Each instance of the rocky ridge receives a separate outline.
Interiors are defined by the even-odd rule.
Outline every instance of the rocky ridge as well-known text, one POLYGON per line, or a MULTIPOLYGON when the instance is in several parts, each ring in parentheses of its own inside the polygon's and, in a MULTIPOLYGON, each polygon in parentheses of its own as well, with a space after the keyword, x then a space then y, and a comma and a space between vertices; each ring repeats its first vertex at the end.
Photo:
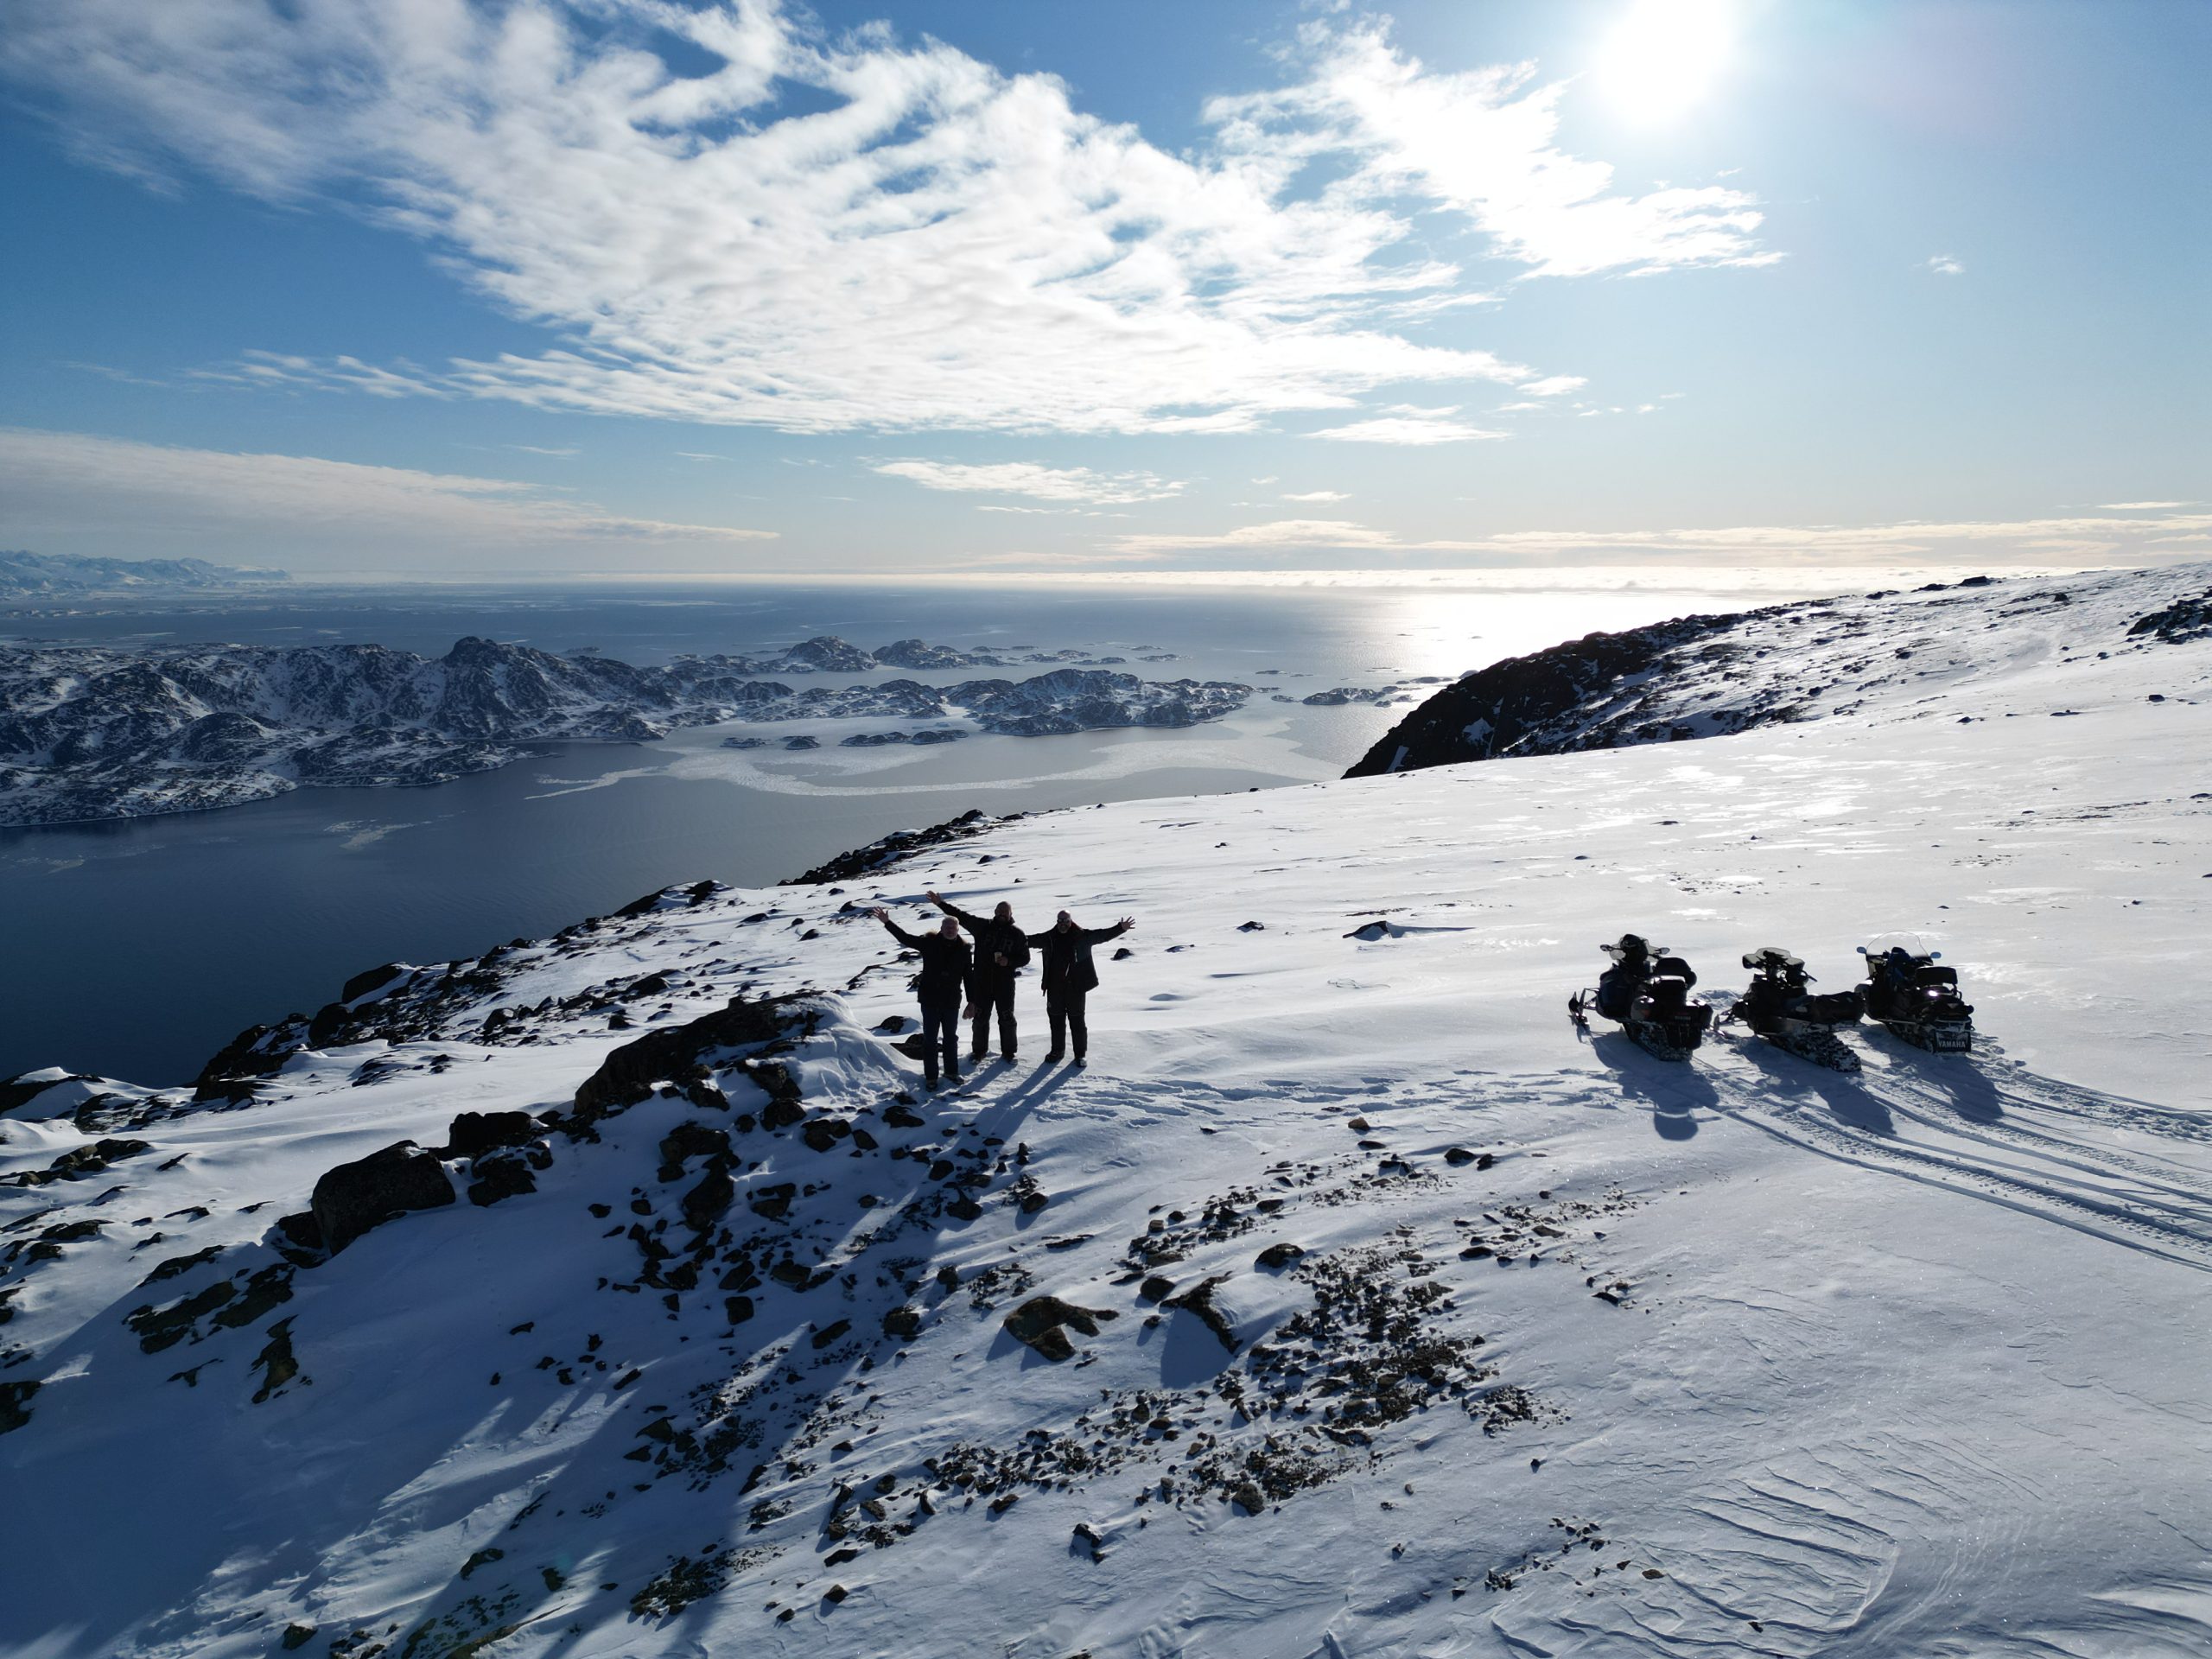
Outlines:
POLYGON ((2031 581, 1970 577, 1955 584, 1932 583, 1908 594, 1882 589, 1855 597, 1783 604, 1738 613, 1691 615, 1632 630, 1592 635, 1475 671, 1425 700, 1379 739, 1346 775, 1356 778, 1477 760, 1679 741, 1884 709, 1884 718, 1924 718, 1948 689, 1970 677, 2021 669, 2045 654, 2041 644, 2023 658, 2017 632, 2022 623, 2049 618, 2063 623, 2058 664, 2082 654, 2148 651, 2207 634, 2202 566, 2157 571, 2072 574, 2031 581))

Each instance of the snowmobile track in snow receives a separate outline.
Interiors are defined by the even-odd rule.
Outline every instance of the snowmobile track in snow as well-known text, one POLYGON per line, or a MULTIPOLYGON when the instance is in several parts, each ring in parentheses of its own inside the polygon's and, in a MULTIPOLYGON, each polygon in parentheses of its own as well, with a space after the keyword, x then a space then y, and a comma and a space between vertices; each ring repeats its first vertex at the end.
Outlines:
POLYGON ((1757 1050, 1718 1048, 1712 1073, 1721 1110, 1780 1139, 1845 1162, 1974 1196, 2201 1270, 2212 1270, 2212 1172, 2094 1143, 2033 1125, 2037 1118, 2104 1121, 2136 1131, 2203 1143, 2207 1128, 2190 1119, 2025 1072, 1991 1049, 1979 1058, 1926 1056, 1901 1047, 1888 1065, 1849 1077, 1804 1069, 1802 1079, 1785 1078, 1783 1061, 1768 1063, 1764 1083, 1751 1079, 1757 1050), (1971 1116, 1943 1082, 1968 1083, 1987 1117, 1971 1116), (1787 1080, 1802 1084, 1786 1097, 1777 1097, 1787 1080))

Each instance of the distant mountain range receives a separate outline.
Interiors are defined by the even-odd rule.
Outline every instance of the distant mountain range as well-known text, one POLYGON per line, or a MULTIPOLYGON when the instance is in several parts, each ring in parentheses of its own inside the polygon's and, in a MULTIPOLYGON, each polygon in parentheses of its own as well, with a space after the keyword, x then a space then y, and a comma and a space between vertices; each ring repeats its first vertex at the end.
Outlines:
MULTIPOLYGON (((968 730, 1039 737, 1129 727, 1180 728, 1220 718, 1243 706, 1251 687, 1208 680, 1148 681, 1109 669, 1063 666, 1020 680, 980 678, 934 687, 907 677, 798 687, 755 675, 772 670, 798 677, 845 666, 881 671, 880 656, 825 635, 769 658, 686 657, 664 667, 636 667, 595 653, 562 657, 525 645, 467 637, 437 659, 373 645, 264 647, 225 645, 156 647, 0 646, 0 824, 54 823, 136 817, 238 804, 304 785, 429 785, 512 763, 555 741, 652 741, 677 728, 735 721, 966 718, 968 730)), ((997 661, 907 639, 885 652, 940 667, 997 661)), ((1032 661, 1096 660, 1057 652, 1032 654, 1032 661)))
POLYGON ((194 558, 132 560, 38 554, 20 550, 0 550, 0 599, 162 589, 207 590, 288 582, 289 575, 283 570, 232 569, 194 558))

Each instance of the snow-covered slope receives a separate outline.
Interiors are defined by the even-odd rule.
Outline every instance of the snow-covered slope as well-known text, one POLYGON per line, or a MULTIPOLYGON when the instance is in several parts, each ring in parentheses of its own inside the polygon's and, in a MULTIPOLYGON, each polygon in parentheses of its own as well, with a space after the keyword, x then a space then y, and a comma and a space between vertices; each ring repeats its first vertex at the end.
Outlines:
MULTIPOLYGON (((671 890, 617 916, 448 967, 371 969, 335 1004, 233 1045, 197 1084, 156 1092, 37 1077, 0 1100, 0 1651, 10 1655, 2199 1655, 2212 1648, 2211 1127, 2203 943, 2212 921, 2212 641, 2050 652, 2041 612, 2004 623, 2034 676, 1955 676, 1938 719, 1780 723, 1732 736, 1038 817, 931 843, 840 887, 671 890), (1984 1041, 1972 1058, 1938 1058, 1862 1032, 1863 1073, 1846 1077, 1732 1035, 1678 1066, 1569 1026, 1562 1005, 1624 926, 1687 953, 1725 1003, 1744 949, 1783 944, 1836 986, 1878 930, 1929 934, 1961 970, 1984 1041), (1025 986, 1023 1060, 929 1097, 880 1024, 913 1011, 893 944, 858 907, 882 899, 912 924, 930 887, 1025 920, 1140 918, 1092 1000, 1092 1068, 1043 1068, 1039 1001, 1025 986), (406 1139, 450 1155, 397 1159, 386 1180, 454 1192, 321 1256, 302 1222, 321 1176, 406 1139)), ((327 1222, 361 1213, 326 1187, 327 1222)))
POLYGON ((2031 582, 1979 577, 1914 590, 1784 604, 1740 613, 1688 616, 1618 633, 1597 633, 1475 671, 1426 700, 1383 735, 1347 775, 1363 776, 1470 760, 1688 740, 1807 720, 1852 715, 1871 724, 1942 716, 1953 690, 1970 684, 1974 697, 2012 713, 2045 712, 2068 681, 2048 673, 2095 652, 2150 652, 2212 633, 2212 567, 2195 564, 2158 570, 2057 575, 2031 582))

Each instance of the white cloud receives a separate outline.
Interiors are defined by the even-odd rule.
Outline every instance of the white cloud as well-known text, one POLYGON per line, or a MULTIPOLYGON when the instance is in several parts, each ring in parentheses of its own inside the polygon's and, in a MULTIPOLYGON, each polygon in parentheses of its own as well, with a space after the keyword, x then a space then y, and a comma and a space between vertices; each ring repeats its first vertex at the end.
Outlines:
POLYGON ((1423 446, 1447 442, 1503 439, 1506 433, 1475 427, 1456 418, 1456 407, 1429 408, 1400 405, 1389 408, 1375 417, 1314 431, 1307 435, 1338 441, 1423 446))
POLYGON ((1762 219, 1752 197, 1730 188, 1666 188, 1634 197, 1613 193, 1611 166, 1568 156, 1554 146, 1563 81, 1537 86, 1534 65, 1497 66, 1457 73, 1433 72, 1391 45, 1385 24, 1370 22, 1344 30, 1309 24, 1302 33, 1311 57, 1310 79, 1275 92, 1216 99, 1208 108, 1228 143, 1262 170, 1323 155, 1354 157, 1354 170, 1325 189, 1323 200, 1348 207, 1406 195, 1453 209, 1490 237, 1497 253, 1530 267, 1530 276, 1643 274, 1683 266, 1766 264, 1780 258, 1752 240, 1762 219))
POLYGON ((1349 495, 1344 493, 1324 489, 1307 492, 1282 494, 1281 499, 1290 502, 1316 504, 1332 504, 1349 499, 1349 495))
POLYGON ((86 435, 0 428, 0 542, 50 550, 111 553, 127 546, 163 555, 189 550, 219 559, 243 556, 296 569, 378 567, 446 572, 461 556, 513 569, 527 569, 540 556, 583 554, 601 568, 626 545, 693 554, 773 537, 773 531, 635 519, 523 483, 296 456, 175 448, 86 435))
POLYGON ((909 459, 875 463, 876 473, 906 479, 934 491, 1020 494, 1043 500, 1102 505, 1162 500, 1181 492, 1180 481, 1164 480, 1149 473, 1102 474, 1085 467, 1056 469, 1029 462, 961 464, 909 459))
POLYGON ((1553 397, 1580 389, 1587 384, 1584 377, 1557 375, 1529 381, 1517 389, 1526 394, 1539 397, 1553 397))
POLYGON ((0 43, 0 72, 53 110, 83 155, 148 178, 194 168, 271 201, 341 200, 431 244, 442 263, 502 308, 560 336, 552 349, 431 367, 260 352, 219 373, 245 384, 404 397, 489 397, 537 407, 781 428, 1191 432, 1254 430, 1284 410, 1348 410, 1393 384, 1558 382, 1482 350, 1425 345, 1402 332, 1436 308, 1475 302, 1456 265, 1422 251, 1453 224, 1538 276, 1763 262, 1751 199, 1729 188, 1613 194, 1610 168, 1555 148, 1557 85, 1535 86, 1527 68, 1438 74, 1393 48, 1380 26, 1306 25, 1287 88, 1210 105, 1211 139, 1178 154, 1073 108, 1066 85, 1046 74, 1007 75, 946 45, 872 25, 839 36, 766 0, 683 6, 659 0, 524 1, 480 8, 462 0, 76 0, 16 15, 0 43), (1338 175, 1316 194, 1301 179, 1319 161, 1338 175))
POLYGON ((1925 263, 1924 268, 1932 273, 1949 276, 1964 275, 1965 268, 1961 262, 1948 255, 1940 254, 1930 257, 1925 263))
POLYGON ((510 443, 504 447, 515 451, 550 458, 569 458, 576 456, 580 452, 576 448, 549 447, 515 443, 510 443))
POLYGON ((2100 510, 2119 512, 2168 511, 2186 507, 2196 504, 2186 501, 2134 501, 2101 505, 2100 510))
POLYGON ((1416 539, 1353 522, 1309 519, 1275 521, 1214 532, 1125 534, 1109 544, 1117 556, 1154 556, 1178 551, 1301 548, 1347 548, 1402 554, 1479 555, 1503 561, 1564 562, 1626 553, 1674 556, 1688 563, 1897 563, 1916 558, 2000 550, 2027 563, 2094 563, 2150 554, 2168 538, 2187 539, 2212 531, 2212 512, 2154 518, 2052 518, 2014 520, 1910 521, 1868 526, 1744 526, 1712 529, 1599 531, 1530 530, 1466 538, 1416 539))

